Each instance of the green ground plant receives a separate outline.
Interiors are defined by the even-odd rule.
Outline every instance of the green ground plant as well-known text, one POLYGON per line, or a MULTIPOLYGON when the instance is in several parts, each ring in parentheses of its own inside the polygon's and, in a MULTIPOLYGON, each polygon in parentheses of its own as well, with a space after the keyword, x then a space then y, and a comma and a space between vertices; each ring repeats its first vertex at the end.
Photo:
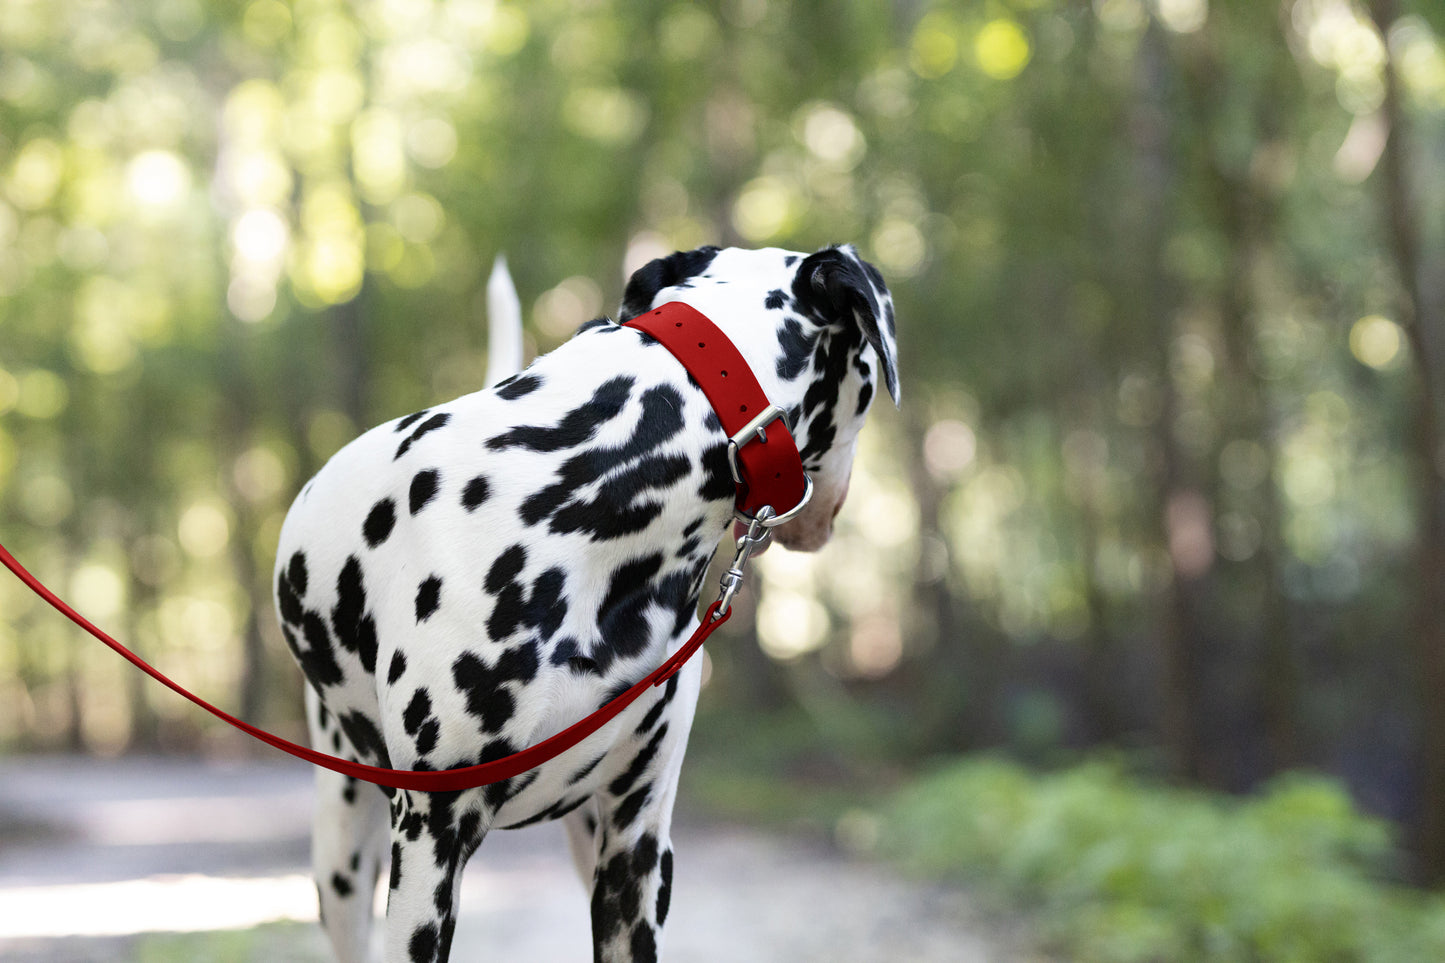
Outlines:
POLYGON ((1360 812, 1336 782, 1316 776, 1290 775, 1275 781, 1257 796, 1241 800, 1150 785, 1112 763, 1092 762, 1052 774, 1035 774, 1012 762, 986 758, 952 762, 900 791, 886 811, 883 850, 917 873, 976 884, 1036 912, 1048 947, 1080 961, 1312 961, 1413 961, 1445 959, 1445 898, 1418 893, 1390 880, 1396 856, 1387 824, 1360 812))

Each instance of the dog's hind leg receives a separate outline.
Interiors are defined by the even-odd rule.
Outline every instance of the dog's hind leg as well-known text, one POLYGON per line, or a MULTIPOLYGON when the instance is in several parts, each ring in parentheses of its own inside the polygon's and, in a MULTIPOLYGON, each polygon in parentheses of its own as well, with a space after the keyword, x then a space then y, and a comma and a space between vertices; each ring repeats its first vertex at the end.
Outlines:
MULTIPOLYGON (((364 963, 368 960, 376 882, 386 859, 387 827, 387 801, 380 788, 319 767, 316 771, 312 851, 313 870, 319 898, 321 920, 339 963, 364 963)), ((333 716, 323 714, 313 693, 307 688, 307 704, 314 745, 355 758, 333 716)))

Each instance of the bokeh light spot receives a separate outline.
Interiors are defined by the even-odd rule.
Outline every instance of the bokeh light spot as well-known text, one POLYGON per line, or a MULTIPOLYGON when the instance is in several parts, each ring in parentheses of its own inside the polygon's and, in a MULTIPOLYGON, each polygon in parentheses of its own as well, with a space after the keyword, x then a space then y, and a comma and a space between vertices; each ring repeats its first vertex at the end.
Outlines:
POLYGON ((851 666, 858 675, 868 678, 880 678, 892 672, 901 661, 903 649, 901 633, 896 619, 881 614, 862 619, 854 627, 850 636, 848 653, 851 666))
POLYGON ((956 65, 958 54, 957 26, 951 18, 939 12, 932 12, 922 17, 912 36, 909 64, 917 75, 926 79, 937 79, 949 73, 956 65))
POLYGON ((436 238, 445 224, 445 214, 440 203, 433 197, 420 193, 409 193, 399 198, 392 206, 392 220, 401 237, 415 244, 425 244, 436 238))
POLYGON ((456 155, 458 143, 456 131, 451 123, 439 116, 420 119, 408 129, 406 137, 407 150, 417 163, 428 168, 442 168, 456 155))
POLYGON ((583 276, 575 276, 566 279, 539 297, 534 308, 534 319, 539 329, 549 336, 560 339, 571 335, 579 325, 597 316, 601 312, 603 299, 602 290, 590 279, 583 276))
POLYGON ((765 176, 753 180, 744 187, 733 207, 733 225, 744 238, 753 242, 767 241, 786 232, 796 218, 797 199, 795 190, 779 177, 765 176))
POLYGON ((810 152, 822 161, 843 169, 851 169, 857 165, 866 152, 866 141, 849 114, 835 106, 823 104, 814 106, 806 112, 801 125, 801 139, 810 152))
POLYGON ((184 198, 190 189, 191 177, 189 168, 180 156, 170 151, 162 150, 149 150, 136 155, 126 167, 126 182, 130 195, 143 206, 153 208, 162 208, 174 205, 184 198))
POLYGON ((242 29, 246 39, 256 46, 267 47, 274 45, 290 32, 292 24, 291 12, 287 5, 276 0, 255 0, 247 6, 242 19, 242 29))
POLYGON ((1031 48, 1028 39, 1019 25, 1010 19, 1001 18, 990 21, 979 31, 974 42, 974 51, 979 67, 985 74, 996 79, 1005 80, 1015 77, 1024 69, 1031 57, 1031 48))
POLYGON ((22 483, 19 490, 19 502, 21 510, 30 521, 37 526, 46 527, 59 524, 69 516, 74 506, 74 496, 71 488, 65 479, 58 474, 50 472, 42 472, 31 476, 22 483))
POLYGON ((60 184, 63 166, 63 154, 60 147, 53 141, 46 138, 37 138, 27 142, 16 155, 5 183, 6 193, 12 202, 24 209, 33 210, 43 207, 50 202, 60 184))
POLYGON ((566 125, 577 134, 599 143, 614 146, 630 143, 641 133, 647 122, 649 113, 646 103, 636 94, 618 87, 591 87, 573 90, 563 102, 562 113, 566 125))
POLYGON ((268 264, 276 261, 284 254, 288 241, 289 233, 286 223, 276 211, 262 208, 250 210, 237 219, 232 229, 232 242, 238 255, 245 260, 260 264, 268 264))
POLYGON ((927 245, 922 233, 916 225, 901 218, 891 217, 885 219, 875 231, 869 242, 880 265, 892 275, 900 277, 913 277, 921 269, 927 253, 927 245))
POLYGON ((87 563, 77 570, 71 580, 71 594, 79 611, 94 619, 107 619, 119 613, 124 605, 125 593, 124 582, 113 568, 99 563, 87 563))
POLYGON ((69 398, 69 391, 63 379, 53 372, 43 369, 33 369, 17 376, 18 394, 15 404, 15 410, 28 417, 42 420, 55 417, 65 409, 69 398))
POLYGON ((1357 360, 1370 367, 1379 370, 1390 368, 1399 360, 1403 340, 1401 329, 1393 321, 1378 315, 1369 315, 1361 318, 1352 325, 1349 335, 1349 344, 1351 352, 1357 360))
POLYGON ((759 640, 765 652, 773 658, 782 661, 794 660, 821 647, 826 640, 829 627, 828 613, 819 601, 807 595, 782 589, 769 589, 758 605, 757 624, 759 640))
POLYGON ((226 548, 230 538, 230 523, 226 513, 220 505, 210 500, 203 500, 192 504, 182 513, 178 526, 179 543, 186 552, 196 558, 208 558, 216 556, 226 548))
POLYGON ((1203 27, 1208 17, 1208 0, 1156 0, 1156 12, 1161 23, 1168 29, 1177 33, 1194 33, 1203 27))
POLYGON ((975 459, 977 443, 974 431, 966 424, 955 419, 943 419, 930 426, 924 435, 923 450, 925 464, 932 475, 941 482, 955 478, 971 465, 975 459))

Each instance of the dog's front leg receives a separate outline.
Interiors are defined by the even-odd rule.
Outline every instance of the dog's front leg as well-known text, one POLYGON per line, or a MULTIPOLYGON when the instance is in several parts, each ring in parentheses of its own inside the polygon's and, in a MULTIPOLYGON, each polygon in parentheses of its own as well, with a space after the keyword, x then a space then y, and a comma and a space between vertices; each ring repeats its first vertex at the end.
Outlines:
POLYGON ((386 963, 447 963, 455 925, 462 871, 466 860, 484 836, 475 819, 457 818, 449 806, 454 793, 430 794, 398 791, 392 800, 392 860, 386 915, 386 963))
POLYGON ((663 927, 669 909, 673 863, 672 845, 662 813, 648 813, 628 832, 603 830, 599 835, 599 859, 593 883, 591 908, 595 963, 656 963, 659 954, 663 927))
POLYGON ((656 963, 661 949, 662 931, 670 906, 673 866, 670 825, 686 734, 684 721, 674 718, 672 732, 666 720, 640 748, 631 766, 596 795, 601 821, 596 837, 597 853, 591 907, 595 963, 656 963))

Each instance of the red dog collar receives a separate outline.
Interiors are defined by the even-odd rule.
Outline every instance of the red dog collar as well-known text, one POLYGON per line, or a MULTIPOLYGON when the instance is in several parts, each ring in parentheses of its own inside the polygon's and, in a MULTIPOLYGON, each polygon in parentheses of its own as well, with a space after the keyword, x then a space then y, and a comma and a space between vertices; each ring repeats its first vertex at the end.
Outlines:
POLYGON ((683 302, 670 302, 625 323, 657 339, 674 355, 702 389, 729 438, 728 448, 729 464, 737 487, 736 510, 741 518, 751 521, 765 505, 773 508, 773 515, 762 522, 767 528, 789 520, 806 505, 812 493, 812 484, 805 471, 784 410, 770 402, 736 345, 705 315, 683 302))

